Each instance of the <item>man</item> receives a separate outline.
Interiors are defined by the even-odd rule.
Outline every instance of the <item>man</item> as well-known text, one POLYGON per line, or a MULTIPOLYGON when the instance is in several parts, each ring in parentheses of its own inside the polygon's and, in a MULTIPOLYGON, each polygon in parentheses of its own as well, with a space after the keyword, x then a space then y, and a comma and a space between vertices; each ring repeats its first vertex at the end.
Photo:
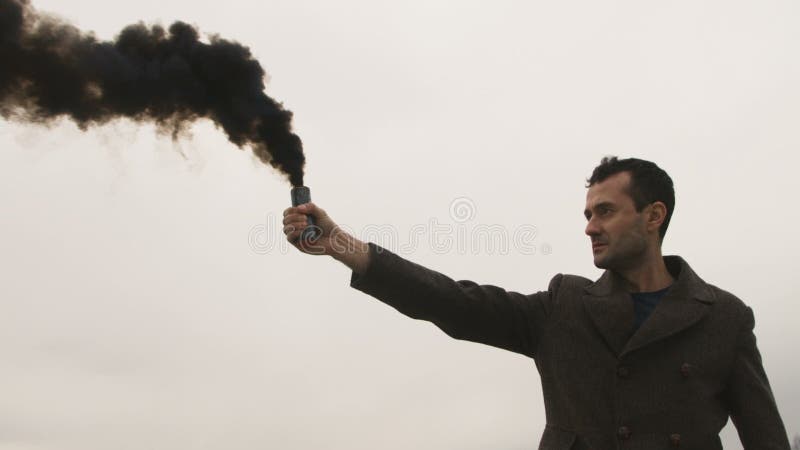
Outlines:
POLYGON ((532 357, 541 376, 547 421, 539 448, 550 450, 583 449, 722 449, 718 434, 731 416, 745 450, 789 449, 789 442, 755 344, 753 311, 734 295, 704 282, 681 257, 661 255, 661 245, 675 205, 672 179, 652 161, 604 158, 588 180, 585 214, 595 265, 606 270, 596 282, 574 275, 557 274, 546 291, 526 295, 468 281, 456 281, 340 231, 328 215, 313 203, 285 210, 284 229, 287 239, 303 252, 329 255, 353 269, 350 285, 383 301, 409 317, 431 321, 451 337, 492 345, 532 357), (323 236, 313 244, 296 240, 306 224, 305 213, 315 216, 323 236))

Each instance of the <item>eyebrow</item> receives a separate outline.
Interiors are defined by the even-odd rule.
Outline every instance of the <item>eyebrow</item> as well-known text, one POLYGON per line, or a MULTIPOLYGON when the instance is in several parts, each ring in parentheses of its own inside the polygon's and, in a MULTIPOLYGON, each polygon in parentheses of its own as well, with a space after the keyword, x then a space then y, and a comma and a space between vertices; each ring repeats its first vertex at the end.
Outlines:
MULTIPOLYGON (((601 202, 595 205, 594 205, 592 209, 607 208, 613 208, 614 206, 613 202, 606 201, 605 202, 601 202)), ((584 209, 584 216, 588 218, 592 212, 588 209, 584 209)))

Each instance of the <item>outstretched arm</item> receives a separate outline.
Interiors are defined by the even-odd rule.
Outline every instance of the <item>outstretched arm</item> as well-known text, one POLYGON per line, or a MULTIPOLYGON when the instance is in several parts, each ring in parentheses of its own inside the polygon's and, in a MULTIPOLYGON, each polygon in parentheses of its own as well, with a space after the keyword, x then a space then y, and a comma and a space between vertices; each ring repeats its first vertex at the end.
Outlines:
POLYGON ((492 285, 480 285, 471 281, 456 281, 440 273, 407 260, 374 244, 369 242, 369 266, 364 273, 353 272, 351 286, 376 298, 412 318, 430 321, 451 337, 491 345, 533 357, 551 307, 551 301, 560 283, 561 276, 556 276, 551 283, 549 290, 528 295, 508 291, 492 285))
POLYGON ((561 279, 561 275, 554 277, 549 290, 527 295, 508 291, 492 285, 480 285, 470 281, 456 281, 440 273, 409 261, 372 243, 365 243, 346 233, 337 226, 325 211, 312 203, 286 209, 284 213, 284 231, 288 241, 304 253, 330 256, 352 269, 351 286, 376 298, 412 318, 430 321, 453 338, 483 343, 534 357, 536 347, 561 279), (313 215, 321 236, 313 241, 306 242, 299 239, 303 230, 308 225, 305 214, 313 215))

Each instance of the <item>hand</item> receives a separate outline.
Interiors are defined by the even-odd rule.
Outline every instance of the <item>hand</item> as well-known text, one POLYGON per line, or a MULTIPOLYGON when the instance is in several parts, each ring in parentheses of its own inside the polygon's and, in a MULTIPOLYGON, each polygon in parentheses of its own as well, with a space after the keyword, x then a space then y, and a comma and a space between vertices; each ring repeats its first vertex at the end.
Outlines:
POLYGON ((288 208, 284 211, 283 228, 284 233, 287 239, 290 243, 301 251, 308 254, 323 255, 331 255, 333 252, 333 240, 334 236, 337 232, 341 232, 338 227, 322 208, 320 208, 313 203, 308 203, 288 208), (312 239, 306 239, 300 238, 304 230, 309 226, 308 215, 312 216, 315 222, 313 226, 316 230, 316 237, 312 239))
POLYGON ((358 273, 364 273, 369 262, 369 245, 343 231, 328 215, 324 210, 313 203, 307 203, 299 206, 287 208, 284 212, 283 230, 287 240, 301 252, 316 255, 329 255, 340 261, 358 273), (318 232, 316 239, 306 240, 300 239, 301 234, 308 225, 307 215, 313 215, 318 232))

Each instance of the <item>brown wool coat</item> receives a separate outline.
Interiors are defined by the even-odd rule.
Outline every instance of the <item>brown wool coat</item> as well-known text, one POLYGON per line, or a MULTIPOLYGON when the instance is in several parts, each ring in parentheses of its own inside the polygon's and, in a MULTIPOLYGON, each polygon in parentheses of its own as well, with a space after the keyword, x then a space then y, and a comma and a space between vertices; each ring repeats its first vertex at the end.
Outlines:
POLYGON ((789 442, 757 350, 752 310, 733 295, 701 280, 681 257, 668 256, 664 259, 676 281, 644 324, 634 333, 633 303, 618 276, 608 270, 595 282, 579 276, 558 274, 550 281, 549 290, 526 295, 468 281, 455 281, 442 274, 406 260, 370 242, 371 262, 365 273, 351 277, 351 286, 387 303, 409 317, 430 321, 453 338, 483 343, 533 357, 541 378, 547 423, 540 442, 539 450, 616 449, 658 450, 675 448, 705 450, 722 449, 718 435, 731 415, 745 450, 789 450, 789 442))

